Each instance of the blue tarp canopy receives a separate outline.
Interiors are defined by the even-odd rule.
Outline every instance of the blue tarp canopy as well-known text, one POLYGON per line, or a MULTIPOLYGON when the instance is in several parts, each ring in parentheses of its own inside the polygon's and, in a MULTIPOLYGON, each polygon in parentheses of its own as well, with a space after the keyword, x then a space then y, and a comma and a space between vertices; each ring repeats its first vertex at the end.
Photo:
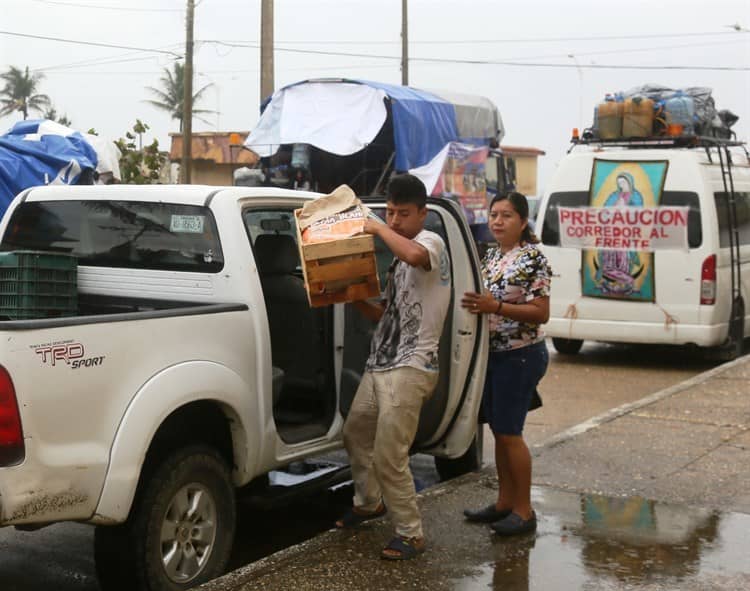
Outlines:
POLYGON ((8 132, 0 137, 0 215, 4 212, 14 197, 28 187, 49 184, 76 184, 84 171, 95 171, 97 164, 97 153, 90 143, 78 132, 48 120, 29 120, 16 123, 8 132))
POLYGON ((337 155, 349 155, 361 150, 374 140, 388 117, 387 101, 390 105, 390 112, 394 135, 395 169, 404 171, 427 164, 447 143, 461 139, 486 142, 493 138, 499 142, 503 134, 502 121, 494 104, 484 97, 424 90, 363 80, 321 79, 300 82, 281 89, 263 103, 261 120, 244 144, 261 156, 271 156, 283 144, 306 143, 337 155))

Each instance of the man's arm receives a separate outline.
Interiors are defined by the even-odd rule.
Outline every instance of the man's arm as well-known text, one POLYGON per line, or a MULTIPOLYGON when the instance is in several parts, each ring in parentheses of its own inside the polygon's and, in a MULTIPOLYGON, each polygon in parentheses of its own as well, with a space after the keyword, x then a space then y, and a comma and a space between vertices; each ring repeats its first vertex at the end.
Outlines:
POLYGON ((381 304, 368 301, 356 301, 352 303, 358 311, 366 318, 374 323, 378 323, 384 312, 384 306, 381 304))
POLYGON ((382 239, 395 256, 411 266, 418 267, 428 270, 431 268, 429 254, 426 248, 417 242, 400 235, 391 229, 385 224, 373 220, 369 218, 365 221, 364 227, 364 231, 370 234, 378 236, 382 239))

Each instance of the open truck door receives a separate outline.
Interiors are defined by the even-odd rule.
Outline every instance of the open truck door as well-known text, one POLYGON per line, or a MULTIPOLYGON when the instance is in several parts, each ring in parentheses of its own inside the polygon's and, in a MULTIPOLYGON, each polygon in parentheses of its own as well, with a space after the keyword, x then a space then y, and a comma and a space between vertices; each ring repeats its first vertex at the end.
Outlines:
MULTIPOLYGON (((467 291, 481 291, 482 283, 477 251, 466 220, 458 204, 444 199, 428 199, 428 213, 425 228, 440 235, 446 243, 450 259, 452 288, 451 300, 439 347, 440 376, 435 392, 423 408, 413 450, 434 455, 439 472, 443 477, 478 468, 477 459, 481 459, 481 446, 477 445, 477 419, 484 383, 489 343, 486 317, 473 315, 460 306, 461 295, 467 291)), ((349 305, 339 307, 341 316, 339 322, 342 329, 336 362, 341 364, 340 411, 343 416, 347 415, 361 377, 369 351, 374 324, 349 305)), ((393 255, 383 242, 376 238, 376 259, 382 287, 393 255)), ((385 218, 385 200, 365 199, 375 216, 385 218)))

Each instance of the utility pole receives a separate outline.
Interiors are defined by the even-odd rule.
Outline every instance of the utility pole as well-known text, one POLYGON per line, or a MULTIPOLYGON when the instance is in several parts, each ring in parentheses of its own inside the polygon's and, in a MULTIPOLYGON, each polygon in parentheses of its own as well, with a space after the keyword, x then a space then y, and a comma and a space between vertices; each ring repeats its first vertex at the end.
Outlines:
POLYGON ((182 122, 182 143, 181 180, 183 184, 191 184, 191 154, 192 132, 192 117, 193 105, 192 101, 193 77, 193 50, 194 0, 187 0, 186 31, 186 44, 183 85, 184 89, 182 122))
POLYGON ((408 0, 402 0, 402 58, 401 63, 402 81, 402 85, 407 86, 409 77, 408 72, 408 0))
POLYGON ((271 95, 274 91, 274 27, 273 0, 261 0, 261 34, 260 69, 261 73, 260 96, 261 103, 267 97, 271 95))

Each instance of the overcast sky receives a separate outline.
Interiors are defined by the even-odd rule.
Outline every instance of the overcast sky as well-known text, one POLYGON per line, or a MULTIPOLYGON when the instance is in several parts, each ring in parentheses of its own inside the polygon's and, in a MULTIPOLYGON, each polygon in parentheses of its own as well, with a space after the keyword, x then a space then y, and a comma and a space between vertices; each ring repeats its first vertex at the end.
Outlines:
MULTIPOLYGON (((409 0, 410 84, 417 87, 449 90, 485 95, 499 106, 507 131, 505 143, 538 147, 548 152, 541 162, 539 181, 542 188, 567 147, 571 129, 590 125, 594 107, 606 94, 650 82, 671 87, 711 86, 718 108, 729 108, 741 117, 735 129, 743 140, 750 136, 750 0, 545 0, 409 0), (435 59, 500 63, 460 63, 435 59)), ((176 122, 146 103, 146 86, 159 86, 160 73, 185 51, 185 0, 0 0, 0 70, 26 66, 45 75, 39 89, 51 97, 58 113, 67 114, 77 129, 95 128, 104 137, 120 138, 138 117, 148 124, 165 149, 169 146, 168 132, 177 130, 176 122), (77 43, 22 37, 10 33, 73 40, 77 43)), ((401 0, 275 0, 276 88, 301 79, 326 76, 360 78, 400 84, 401 0)), ((259 74, 260 0, 199 0, 195 17, 195 87, 211 83, 200 106, 219 112, 207 116, 208 123, 194 122, 194 130, 251 130, 259 117, 259 74)), ((0 132, 6 131, 19 116, 0 117, 0 132)))

